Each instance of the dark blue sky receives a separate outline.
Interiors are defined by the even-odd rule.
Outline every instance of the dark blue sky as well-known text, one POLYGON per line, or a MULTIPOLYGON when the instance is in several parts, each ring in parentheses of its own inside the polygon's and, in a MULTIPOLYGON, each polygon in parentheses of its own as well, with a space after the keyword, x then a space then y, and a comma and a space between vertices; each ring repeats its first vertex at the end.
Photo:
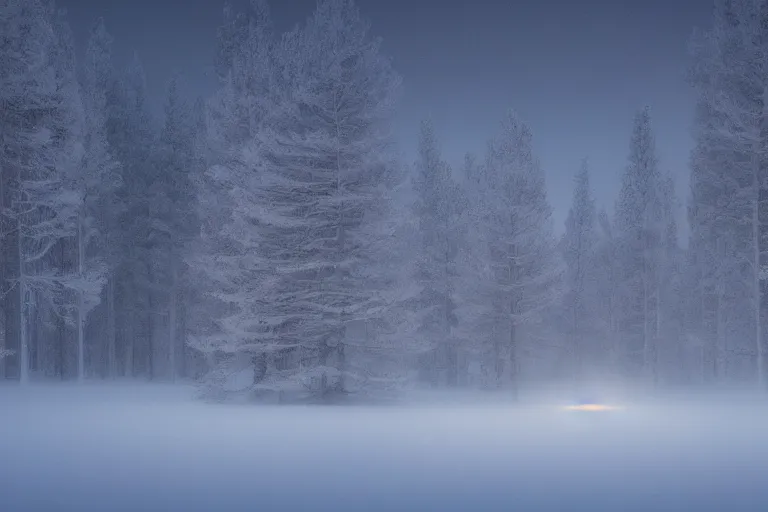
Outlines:
MULTIPOLYGON (((687 198, 688 155, 692 144, 690 134, 694 100, 685 81, 688 41, 694 28, 708 26, 712 5, 710 0, 374 0, 358 0, 358 5, 372 23, 373 32, 384 38, 384 46, 404 79, 405 91, 395 126, 401 150, 410 160, 414 153, 419 120, 430 115, 436 124, 446 158, 459 166, 466 151, 482 153, 487 139, 494 135, 505 109, 515 108, 533 129, 537 153, 546 171, 558 232, 570 205, 572 177, 583 157, 590 158, 598 204, 612 209, 627 156, 633 113, 646 104, 651 106, 661 166, 676 175, 681 202, 687 198)), ((209 72, 223 1, 213 0, 59 0, 59 5, 67 8, 77 36, 81 42, 94 18, 102 15, 115 39, 116 62, 122 66, 135 49, 144 61, 152 101, 158 106, 166 83, 175 67, 188 76, 195 93, 208 93, 214 85, 209 72)), ((314 0, 274 0, 271 5, 277 22, 287 28, 312 12, 314 0)), ((236 0, 234 5, 244 7, 248 0, 236 0)))

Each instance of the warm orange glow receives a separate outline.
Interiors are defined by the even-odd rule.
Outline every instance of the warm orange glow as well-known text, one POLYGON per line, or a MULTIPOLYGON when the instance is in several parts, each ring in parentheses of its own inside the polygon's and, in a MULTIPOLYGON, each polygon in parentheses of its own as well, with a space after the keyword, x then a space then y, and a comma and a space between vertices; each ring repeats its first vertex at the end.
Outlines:
POLYGON ((616 409, 612 406, 597 404, 583 404, 581 405, 567 406, 568 410, 576 411, 597 412, 612 410, 616 409))

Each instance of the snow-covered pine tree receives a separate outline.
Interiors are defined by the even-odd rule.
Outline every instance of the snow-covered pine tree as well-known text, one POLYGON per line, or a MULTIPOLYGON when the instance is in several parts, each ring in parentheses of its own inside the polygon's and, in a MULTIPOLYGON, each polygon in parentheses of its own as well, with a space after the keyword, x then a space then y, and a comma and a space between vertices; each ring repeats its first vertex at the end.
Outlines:
POLYGON ((81 91, 85 115, 84 154, 83 171, 78 184, 84 192, 82 246, 86 260, 91 268, 103 268, 106 273, 103 305, 93 315, 102 318, 103 329, 95 337, 94 354, 98 354, 99 361, 94 360, 91 366, 93 371, 101 375, 113 377, 117 376, 117 353, 115 323, 115 272, 118 258, 119 222, 122 208, 117 195, 122 182, 119 163, 113 155, 107 138, 108 96, 114 78, 111 59, 112 38, 107 32, 103 19, 98 19, 91 29, 86 46, 81 91))
POLYGON ((258 156, 260 165, 257 194, 256 222, 259 238, 258 253, 270 279, 263 284, 258 310, 266 326, 260 335, 262 345, 284 347, 284 356, 273 368, 282 371, 280 380, 298 382, 313 396, 337 396, 348 391, 348 378, 353 377, 347 352, 346 327, 351 322, 369 320, 383 313, 380 296, 365 277, 375 243, 367 215, 380 207, 382 185, 387 174, 387 151, 392 104, 400 80, 380 52, 380 42, 370 37, 368 27, 351 0, 323 0, 306 24, 284 38, 281 53, 287 64, 288 83, 274 107, 270 109, 265 129, 261 133, 258 156))
POLYGON ((152 302, 155 294, 152 255, 152 226, 150 189, 157 174, 156 163, 156 139, 146 100, 146 87, 143 66, 135 53, 129 66, 112 84, 108 100, 107 139, 115 157, 120 163, 122 183, 117 195, 122 206, 118 222, 119 232, 113 243, 120 257, 115 274, 115 299, 117 344, 122 375, 153 377, 154 336, 156 320, 152 302))
POLYGON ((569 348, 572 355, 573 370, 577 380, 587 377, 584 372, 587 366, 594 366, 600 347, 595 345, 599 333, 595 330, 598 304, 597 297, 597 233, 595 204, 590 187, 588 162, 585 158, 576 176, 572 204, 565 222, 565 232, 561 241, 561 249, 566 267, 562 307, 565 314, 565 322, 569 348))
POLYGON ((477 180, 479 191, 472 209, 477 221, 471 245, 474 249, 473 259, 481 263, 475 266, 473 293, 474 315, 476 323, 489 333, 489 342, 484 357, 493 366, 492 379, 497 387, 503 386, 506 380, 511 381, 514 393, 519 385, 521 364, 524 354, 537 351, 535 332, 541 314, 559 298, 562 269, 554 238, 550 207, 547 202, 544 173, 532 152, 532 136, 530 131, 511 110, 502 123, 500 134, 489 143, 485 165, 480 167, 477 180))
POLYGON ((413 249, 418 246, 419 237, 417 221, 413 214, 414 193, 406 168, 393 161, 385 162, 378 189, 377 200, 366 213, 361 228, 366 232, 367 246, 353 275, 354 279, 365 286, 370 299, 366 313, 350 320, 345 326, 344 341, 347 370, 347 390, 374 398, 379 397, 382 392, 401 392, 404 386, 411 383, 412 361, 430 347, 417 333, 421 313, 411 306, 421 290, 413 278, 418 254, 413 249))
MULTIPOLYGON (((66 232, 61 241, 61 254, 51 273, 51 279, 57 282, 55 294, 59 296, 56 305, 76 329, 77 377, 81 382, 85 377, 87 369, 85 334, 86 321, 89 314, 99 303, 106 276, 105 262, 94 246, 98 220, 105 212, 99 208, 99 194, 108 189, 110 178, 114 178, 114 165, 109 158, 103 159, 106 141, 103 132, 103 124, 97 128, 102 130, 101 141, 92 137, 90 108, 86 108, 76 76, 74 41, 66 20, 61 12, 57 18, 58 50, 54 56, 62 91, 70 102, 69 114, 63 124, 73 131, 70 144, 73 148, 66 150, 70 160, 59 168, 63 174, 61 184, 77 202, 74 217, 67 219, 66 232)), ((61 336, 58 341, 61 345, 67 341, 61 336)), ((58 351, 64 353, 63 346, 58 351)))
POLYGON ((495 378, 491 373, 489 351, 493 343, 495 325, 492 316, 487 314, 487 308, 492 299, 489 295, 489 273, 486 232, 490 213, 486 199, 491 196, 494 184, 489 179, 485 165, 479 163, 473 154, 466 154, 464 161, 461 186, 463 203, 458 221, 461 227, 461 241, 457 257, 458 264, 457 307, 458 324, 455 330, 457 336, 461 341, 463 351, 466 355, 466 383, 472 386, 490 387, 495 378))
POLYGON ((1 24, 9 42, 0 55, 3 72, 0 93, 4 107, 0 115, 5 147, 1 165, 5 192, 3 213, 6 230, 6 242, 13 241, 15 250, 6 254, 7 283, 18 295, 17 320, 10 325, 18 326, 18 331, 10 331, 6 322, 6 343, 19 353, 18 376, 24 382, 29 379, 30 366, 31 316, 37 307, 49 307, 62 314, 68 303, 61 296, 70 275, 62 266, 64 262, 54 258, 52 251, 75 233, 77 213, 82 198, 71 186, 71 178, 76 172, 82 160, 81 136, 82 112, 74 75, 74 57, 65 24, 47 3, 35 1, 23 2, 9 1, 3 10, 1 24))
POLYGON ((420 296, 413 306, 423 314, 419 333, 429 344, 430 350, 421 357, 420 368, 423 380, 437 386, 444 383, 454 387, 458 383, 459 349, 454 331, 457 323, 456 311, 457 277, 456 260, 459 247, 459 190, 452 177, 450 167, 441 159, 439 147, 431 121, 423 121, 421 128, 419 146, 419 156, 415 164, 414 187, 416 195, 415 214, 418 219, 420 242, 418 248, 418 257, 414 276, 421 288, 420 296))
POLYGON ((679 245, 677 217, 678 200, 675 192, 674 179, 669 173, 661 179, 660 189, 662 238, 659 259, 659 294, 657 318, 658 337, 661 343, 658 356, 661 367, 661 375, 668 381, 681 381, 677 369, 683 366, 685 358, 682 353, 684 339, 683 332, 685 309, 684 305, 685 297, 682 287, 683 283, 683 254, 679 245))
POLYGON ((35 139, 35 126, 25 127, 27 111, 34 106, 28 102, 42 95, 41 86, 36 83, 40 80, 39 70, 46 62, 39 62, 45 55, 45 40, 41 37, 29 38, 28 33, 37 34, 45 28, 41 26, 43 17, 38 4, 20 0, 5 2, 0 10, 0 31, 9 42, 0 49, 0 102, 4 106, 0 111, 0 121, 5 149, 0 156, 0 178, 2 182, 2 224, 3 278, 2 289, 4 321, 4 346, 10 354, 4 359, 6 378, 20 378, 23 369, 25 380, 28 368, 26 347, 22 347, 20 303, 18 236, 17 223, 11 209, 20 171, 19 162, 22 154, 36 152, 41 144, 35 139), (34 84, 26 94, 27 82, 34 84), (33 23, 26 22, 28 17, 32 17, 33 23))
POLYGON ((155 289, 159 292, 156 300, 163 301, 160 309, 166 312, 167 338, 162 349, 168 353, 167 368, 163 373, 173 380, 178 376, 180 355, 183 345, 179 343, 179 328, 180 291, 183 285, 180 281, 184 275, 183 258, 192 238, 199 230, 195 197, 192 178, 199 163, 196 153, 195 142, 196 135, 192 108, 179 92, 179 78, 176 74, 169 84, 165 109, 165 118, 158 151, 158 174, 150 190, 152 210, 150 214, 153 220, 152 228, 153 256, 156 278, 155 289))
POLYGON ((619 364, 619 347, 617 331, 618 287, 619 280, 618 245, 614 235, 614 229, 607 211, 603 208, 597 216, 597 223, 599 227, 596 248, 595 272, 597 276, 598 314, 597 325, 602 334, 604 352, 607 356, 611 374, 617 372, 619 364))
POLYGON ((641 370, 639 375, 656 383, 657 375, 656 361, 658 337, 659 277, 660 260, 664 230, 660 194, 661 177, 658 168, 654 137, 651 130, 649 109, 645 108, 636 115, 630 143, 629 162, 623 176, 621 189, 615 212, 615 223, 619 268, 619 332, 625 345, 624 350, 625 362, 630 364, 629 371, 641 370))
POLYGON ((707 345, 712 346, 714 362, 722 379, 725 364, 743 374, 744 359, 739 352, 752 352, 751 362, 759 388, 765 389, 764 296, 766 284, 765 262, 767 206, 766 199, 768 161, 765 149, 768 138, 768 83, 765 57, 768 47, 764 26, 768 15, 768 4, 757 0, 723 0, 716 2, 712 29, 698 35, 694 42, 694 60, 690 78, 699 96, 696 129, 697 146, 694 151, 691 179, 693 197, 691 211, 692 249, 698 252, 696 259, 702 279, 698 295, 701 302, 701 331, 707 345))
POLYGON ((462 212, 460 221, 466 230, 464 242, 459 249, 459 289, 457 315, 460 319, 456 330, 459 337, 465 340, 464 347, 470 356, 468 372, 468 384, 489 387, 498 383, 493 373, 491 351, 499 325, 496 318, 490 314, 488 309, 493 300, 492 293, 492 278, 488 261, 488 229, 493 205, 489 201, 493 194, 494 183, 483 164, 479 164, 474 156, 468 154, 465 158, 463 172, 464 176, 463 185, 466 205, 462 212))
POLYGON ((206 307, 206 315, 200 315, 191 322, 190 346, 205 357, 211 373, 207 375, 208 391, 218 396, 229 391, 240 391, 261 383, 267 376, 267 367, 283 353, 273 354, 273 347, 258 341, 257 334, 265 325, 258 306, 259 299, 264 293, 265 266, 260 262, 258 253, 261 237, 256 220, 259 209, 266 207, 257 194, 261 164, 259 132, 264 122, 267 109, 275 103, 274 97, 278 90, 269 86, 280 74, 276 43, 266 2, 254 2, 254 8, 248 17, 241 21, 240 29, 245 31, 234 45, 227 39, 218 43, 227 47, 227 70, 222 70, 220 88, 206 106, 206 147, 198 147, 208 167, 195 177, 201 224, 200 235, 187 259, 191 274, 200 286, 200 295, 195 302, 206 307))

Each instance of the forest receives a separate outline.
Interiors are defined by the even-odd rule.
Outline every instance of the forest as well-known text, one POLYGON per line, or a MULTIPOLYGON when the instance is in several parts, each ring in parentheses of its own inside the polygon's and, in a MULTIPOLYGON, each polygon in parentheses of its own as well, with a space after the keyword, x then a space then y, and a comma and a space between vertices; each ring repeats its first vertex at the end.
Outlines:
POLYGON ((549 383, 621 382, 657 390, 736 385, 766 389, 768 250, 768 4, 754 0, 716 1, 710 28, 692 34, 688 82, 697 99, 689 190, 677 191, 656 152, 652 106, 638 105, 626 151, 618 199, 611 210, 596 208, 588 157, 573 163, 573 197, 562 237, 556 234, 545 174, 534 151, 532 131, 514 109, 499 113, 497 132, 482 154, 467 154, 462 167, 447 164, 432 120, 422 121, 415 162, 398 159, 392 134, 392 117, 407 79, 396 72, 373 28, 351 0, 320 0, 306 20, 287 31, 276 30, 266 0, 253 0, 247 13, 223 8, 215 64, 219 87, 211 97, 188 97, 181 75, 168 82, 163 119, 152 120, 140 56, 124 67, 112 60, 112 38, 102 19, 95 19, 83 52, 79 52, 65 12, 47 0, 0 0, 0 378, 18 382, 140 380, 197 382, 206 398, 291 401, 386 396, 414 388, 516 392, 549 383), (677 210, 687 207, 688 240, 680 240, 677 210))

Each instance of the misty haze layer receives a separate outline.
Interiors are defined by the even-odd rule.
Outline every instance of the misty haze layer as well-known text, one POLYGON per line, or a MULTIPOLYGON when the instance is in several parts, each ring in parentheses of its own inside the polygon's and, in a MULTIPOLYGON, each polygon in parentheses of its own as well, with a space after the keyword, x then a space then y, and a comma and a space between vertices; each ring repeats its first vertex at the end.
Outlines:
POLYGON ((612 209, 597 208, 589 159, 574 163, 573 197, 561 237, 555 228, 547 172, 537 154, 534 132, 514 108, 499 112, 499 125, 481 154, 468 154, 459 167, 444 159, 435 119, 420 123, 415 162, 400 160, 392 130, 404 82, 370 24, 352 0, 322 0, 293 28, 276 25, 267 0, 222 9, 212 67, 218 86, 205 98, 189 98, 178 74, 169 82, 161 123, 153 123, 141 57, 137 55, 122 69, 112 60, 113 41, 104 20, 97 17, 80 52, 66 14, 44 0, 5 0, 0 6, 0 27, 7 43, 0 48, 0 129, 0 307, 2 376, 25 385, 34 381, 195 380, 206 398, 219 402, 344 403, 386 400, 423 388, 522 398, 527 387, 568 381, 572 396, 589 395, 591 383, 616 382, 662 394, 681 389, 744 386, 766 391, 767 189, 765 32, 768 4, 761 0, 715 2, 711 28, 693 36, 688 76, 698 108, 692 122, 696 144, 690 163, 689 240, 679 240, 676 181, 660 162, 651 106, 638 108, 630 127, 618 199, 612 209))
POLYGON ((4 512, 32 512, 56 510, 99 511, 278 511, 282 510, 399 511, 445 510, 594 511, 759 511, 764 509, 768 494, 764 479, 768 471, 768 414, 751 402, 706 401, 630 406, 621 411, 596 415, 564 412, 556 402, 526 405, 354 407, 267 407, 213 406, 190 402, 185 390, 139 387, 101 389, 0 388, 0 406, 4 412, 0 451, 13 464, 0 464, 4 512))

